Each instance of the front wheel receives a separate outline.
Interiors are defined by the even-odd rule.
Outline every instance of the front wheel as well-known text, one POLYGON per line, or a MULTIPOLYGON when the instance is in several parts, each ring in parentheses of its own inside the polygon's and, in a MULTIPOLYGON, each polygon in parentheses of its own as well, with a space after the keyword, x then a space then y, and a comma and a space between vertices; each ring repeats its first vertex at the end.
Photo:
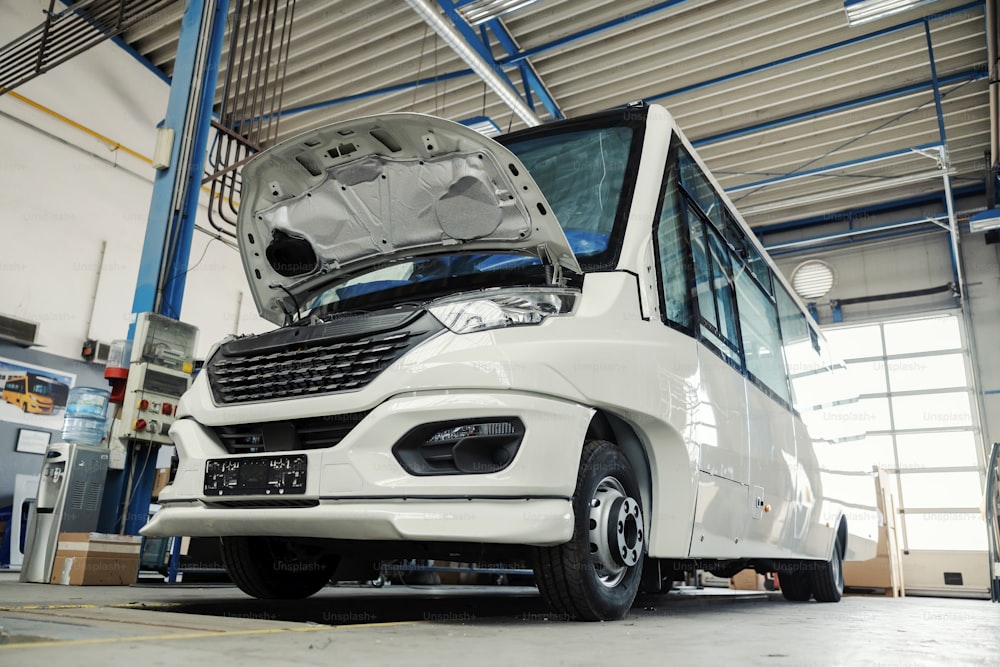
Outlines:
POLYGON ((319 557, 298 554, 291 542, 275 538, 261 537, 221 537, 221 552, 225 567, 232 581, 244 592, 253 597, 261 599, 299 599, 311 596, 323 588, 330 580, 338 563, 338 558, 329 556, 319 557))
POLYGON ((537 548, 535 568, 536 583, 542 596, 555 611, 571 619, 593 621, 622 619, 630 609, 639 588, 646 545, 644 520, 638 483, 630 463, 617 446, 607 441, 589 441, 584 446, 573 500, 574 530, 571 540, 561 546, 537 548))

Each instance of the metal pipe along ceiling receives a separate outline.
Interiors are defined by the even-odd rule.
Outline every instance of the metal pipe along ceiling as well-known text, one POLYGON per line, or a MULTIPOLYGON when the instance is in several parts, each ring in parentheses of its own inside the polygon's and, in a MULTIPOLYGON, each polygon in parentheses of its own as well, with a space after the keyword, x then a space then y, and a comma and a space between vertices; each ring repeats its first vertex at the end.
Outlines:
POLYGON ((541 124, 540 120, 515 90, 496 74, 494 66, 481 57, 467 44, 457 30, 446 22, 439 12, 425 0, 406 0, 410 6, 442 39, 477 74, 481 77, 508 106, 529 126, 536 126, 541 124))

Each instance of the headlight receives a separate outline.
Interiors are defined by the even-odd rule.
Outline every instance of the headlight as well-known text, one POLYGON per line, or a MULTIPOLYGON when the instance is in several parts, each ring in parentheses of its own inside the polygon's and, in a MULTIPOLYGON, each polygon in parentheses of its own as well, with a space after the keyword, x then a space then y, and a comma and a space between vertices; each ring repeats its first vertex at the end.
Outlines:
POLYGON ((493 293, 481 293, 475 296, 465 295, 438 300, 428 306, 429 312, 445 326, 453 332, 461 334, 514 326, 540 324, 548 317, 571 313, 579 296, 578 292, 567 290, 535 289, 526 288, 514 290, 504 290, 493 293))

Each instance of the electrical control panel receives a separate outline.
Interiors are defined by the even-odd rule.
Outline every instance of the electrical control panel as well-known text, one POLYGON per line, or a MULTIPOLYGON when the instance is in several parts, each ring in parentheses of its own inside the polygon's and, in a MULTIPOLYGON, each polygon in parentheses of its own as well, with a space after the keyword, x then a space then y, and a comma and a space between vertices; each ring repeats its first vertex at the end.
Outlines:
POLYGON ((190 375, 182 371, 152 365, 146 362, 131 364, 129 376, 118 424, 117 437, 172 445, 168 432, 176 418, 176 408, 180 398, 190 385, 190 375))
POLYGON ((197 335, 197 327, 152 313, 142 313, 137 316, 134 336, 128 355, 129 366, 120 411, 117 417, 113 440, 125 445, 129 442, 140 442, 171 445, 169 431, 176 418, 176 411, 180 398, 189 387, 194 366, 197 335))

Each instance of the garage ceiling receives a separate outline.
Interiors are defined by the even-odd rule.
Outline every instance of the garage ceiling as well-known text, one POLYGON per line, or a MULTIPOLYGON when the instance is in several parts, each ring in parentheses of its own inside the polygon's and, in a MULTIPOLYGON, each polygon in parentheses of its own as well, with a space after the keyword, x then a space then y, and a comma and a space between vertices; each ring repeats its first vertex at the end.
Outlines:
MULTIPOLYGON (((532 95, 539 118, 574 117, 637 100, 656 102, 668 107, 749 222, 760 232, 845 219, 846 213, 917 204, 943 208, 943 181, 938 149, 942 142, 933 86, 936 74, 953 185, 959 193, 978 195, 983 191, 984 156, 990 141, 984 2, 942 1, 850 28, 841 0, 672 1, 538 0, 493 22, 485 33, 495 60, 523 93, 522 62, 539 77, 532 95), (549 110, 540 102, 546 89, 554 103, 549 110), (505 32, 514 43, 500 42, 505 32)), ((297 0, 278 130, 279 140, 336 120, 389 111, 418 111, 457 120, 486 115, 504 130, 523 128, 523 123, 404 1, 394 0, 347 1, 297 0)), ((156 68, 169 75, 177 46, 182 2, 125 32, 125 40, 156 68)), ((461 2, 439 0, 442 12, 461 2)))

